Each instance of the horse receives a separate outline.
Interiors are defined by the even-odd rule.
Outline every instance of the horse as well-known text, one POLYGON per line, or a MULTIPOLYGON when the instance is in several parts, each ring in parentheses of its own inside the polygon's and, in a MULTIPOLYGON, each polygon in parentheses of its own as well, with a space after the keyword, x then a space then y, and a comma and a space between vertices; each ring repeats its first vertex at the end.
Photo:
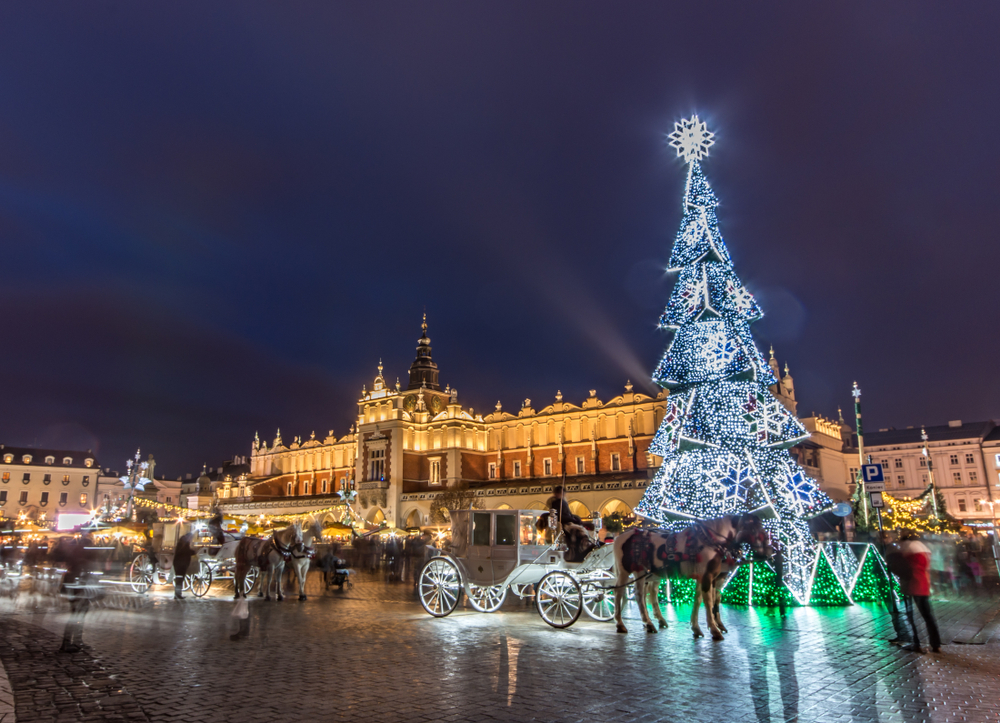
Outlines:
POLYGON ((305 587, 310 564, 315 555, 315 551, 313 547, 313 542, 322 538, 322 525, 319 517, 312 517, 312 521, 302 533, 301 543, 298 549, 292 550, 291 557, 288 563, 296 575, 299 586, 299 600, 304 602, 307 598, 305 587))
POLYGON ((656 582, 647 585, 647 577, 687 578, 696 580, 696 595, 691 618, 691 626, 695 638, 704 637, 696 618, 702 600, 706 604, 706 619, 714 640, 723 640, 723 629, 717 616, 717 583, 736 562, 735 553, 742 544, 749 544, 755 558, 764 559, 774 554, 769 537, 759 517, 751 514, 700 521, 679 532, 636 528, 619 535, 614 542, 615 569, 617 573, 615 619, 618 633, 628 633, 621 618, 626 586, 632 573, 635 573, 635 596, 647 633, 656 633, 657 629, 650 620, 647 608, 647 587, 653 599, 653 607, 661 629, 668 627, 656 599, 656 582))
POLYGON ((235 589, 234 597, 238 600, 241 595, 246 596, 243 590, 247 573, 252 566, 256 565, 260 569, 261 586, 258 596, 266 594, 266 600, 270 601, 271 582, 277 577, 277 600, 282 602, 281 576, 286 560, 290 558, 292 550, 298 548, 302 541, 301 523, 294 523, 283 529, 273 531, 269 537, 259 538, 246 536, 240 540, 235 553, 236 568, 234 585, 235 589), (265 584, 264 576, 265 572, 270 575, 265 584))

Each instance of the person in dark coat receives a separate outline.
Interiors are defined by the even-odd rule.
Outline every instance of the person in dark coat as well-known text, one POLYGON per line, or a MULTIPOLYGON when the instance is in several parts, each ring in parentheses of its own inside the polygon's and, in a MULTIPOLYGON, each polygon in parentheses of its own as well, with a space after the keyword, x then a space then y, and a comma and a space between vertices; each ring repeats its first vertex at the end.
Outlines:
POLYGON ((901 553, 909 570, 909 575, 903 582, 903 590, 907 597, 907 615, 913 632, 913 645, 907 649, 917 652, 923 652, 920 643, 913 610, 914 605, 923 618, 927 628, 931 648, 934 653, 940 652, 941 641, 939 631, 930 604, 930 576, 929 572, 931 553, 930 549, 920 540, 920 536, 916 532, 908 531, 903 534, 903 540, 900 546, 901 553))
POLYGON ((53 561, 65 565, 66 569, 60 587, 60 593, 69 600, 71 613, 65 628, 60 651, 70 653, 80 652, 83 644, 82 640, 84 617, 89 609, 90 597, 84 578, 94 564, 95 554, 93 540, 88 534, 74 540, 63 540, 53 553, 53 561))

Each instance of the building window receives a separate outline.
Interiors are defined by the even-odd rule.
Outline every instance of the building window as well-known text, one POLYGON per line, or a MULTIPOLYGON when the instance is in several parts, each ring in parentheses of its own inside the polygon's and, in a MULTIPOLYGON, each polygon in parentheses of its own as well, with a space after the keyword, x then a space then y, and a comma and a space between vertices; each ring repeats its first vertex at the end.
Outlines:
POLYGON ((437 485, 441 483, 441 463, 439 458, 435 458, 430 460, 429 480, 430 484, 437 485))
POLYGON ((167 496, 165 499, 165 500, 167 504, 171 504, 172 502, 172 498, 171 496, 167 496))
POLYGON ((24 455, 22 458, 23 463, 26 464, 30 464, 32 460, 32 456, 30 455, 24 455))
POLYGON ((521 477, 521 461, 513 461, 513 477, 521 477))
POLYGON ((85 467, 89 468, 93 466, 93 464, 94 460, 90 458, 86 459, 85 458, 84 465, 85 467))
POLYGON ((293 483, 288 481, 287 486, 287 496, 292 496, 293 494, 293 483))
POLYGON ((919 460, 919 465, 922 469, 927 467, 927 458, 923 456, 921 456, 919 460))
POLYGON ((995 466, 1000 469, 1000 454, 996 454, 995 459, 995 466))
POLYGON ((894 468, 897 469, 902 469, 903 467, 903 461, 901 458, 898 458, 894 459, 894 468))
POLYGON ((898 475, 897 478, 897 484, 900 488, 901 487, 905 486, 905 477, 902 475, 898 475))
POLYGON ((70 474, 69 476, 68 474, 63 476, 62 480, 62 484, 67 486, 70 482, 70 474))
POLYGON ((849 471, 850 479, 851 482, 856 482, 858 478, 858 468, 851 467, 849 471))
POLYGON ((384 481, 385 457, 385 448, 381 449, 369 449, 369 480, 376 481, 384 481))
POLYGON ((975 461, 974 456, 972 453, 966 453, 965 458, 966 464, 974 464, 975 461))
POLYGON ((307 481, 306 480, 303 484, 303 494, 308 496, 311 492, 311 482, 307 481))
POLYGON ((488 470, 488 475, 489 479, 496 479, 497 475, 497 467, 496 463, 489 463, 488 470))
POLYGON ((974 470, 973 470, 969 472, 969 478, 970 484, 975 484, 978 480, 978 476, 976 471, 974 470))
POLYGON ((51 474, 47 473, 43 475, 43 484, 47 485, 51 483, 51 474))
POLYGON ((883 471, 885 471, 889 469, 890 468, 889 461, 890 460, 884 459, 882 460, 881 461, 881 466, 883 467, 883 471))
POLYGON ((958 507, 959 511, 965 513, 967 510, 965 497, 959 497, 957 501, 958 501, 958 507))
POLYGON ((982 504, 981 500, 977 499, 975 500, 974 501, 974 509, 977 513, 982 511, 982 504))
POLYGON ((0 490, 0 505, 6 504, 7 500, 7 490, 0 490))
POLYGON ((327 494, 329 485, 327 479, 323 479, 321 485, 322 483, 322 492, 323 494, 327 494))
POLYGON ((60 506, 64 506, 67 504, 68 500, 68 493, 64 492, 62 492, 61 494, 60 492, 59 504, 60 506))
MULTIPOLYGON (((4 456, 4 461, 7 465, 8 464, 12 463, 13 459, 13 455, 12 454, 8 454, 4 456)), ((998 465, 1000 465, 1000 455, 998 455, 998 465)))
POLYGON ((927 485, 929 483, 928 474, 926 473, 922 473, 921 476, 921 481, 923 485, 927 485))
POLYGON ((551 458, 545 458, 543 461, 543 465, 544 475, 548 476, 552 476, 552 462, 551 458))
POLYGON ((348 490, 347 489, 347 481, 346 477, 341 477, 340 482, 340 489, 344 491, 348 490))
POLYGON ((949 460, 950 458, 950 464, 953 465, 957 465, 959 464, 958 455, 956 454, 951 454, 949 460))
POLYGON ((953 475, 953 481, 955 485, 959 485, 959 487, 962 483, 962 477, 960 472, 954 472, 953 475))
POLYGON ((2 480, 4 483, 8 483, 10 479, 10 473, 8 472, 4 472, 2 476, 2 480))
POLYGON ((28 500, 28 491, 25 490, 20 493, 19 502, 21 506, 26 505, 28 500))
POLYGON ((620 471, 620 455, 617 453, 611 453, 611 471, 620 471))
POLYGON ((86 487, 90 485, 89 484, 90 480, 89 475, 84 475, 82 478, 82 486, 86 487))
POLYGON ((47 506, 49 498, 49 494, 48 490, 41 493, 40 504, 42 506, 47 506))
POLYGON ((31 477, 30 473, 26 472, 23 475, 22 483, 27 484, 30 482, 30 477, 31 477))
POLYGON ((79 503, 81 507, 86 507, 88 500, 88 494, 86 493, 80 493, 79 503))
POLYGON ((53 464, 55 460, 54 456, 49 455, 51 456, 46 456, 45 461, 46 464, 53 464))
POLYGON ((73 461, 72 457, 64 457, 63 460, 63 465, 72 465, 73 461))
POLYGON ((581 456, 576 456, 576 472, 579 476, 585 474, 585 459, 581 456))

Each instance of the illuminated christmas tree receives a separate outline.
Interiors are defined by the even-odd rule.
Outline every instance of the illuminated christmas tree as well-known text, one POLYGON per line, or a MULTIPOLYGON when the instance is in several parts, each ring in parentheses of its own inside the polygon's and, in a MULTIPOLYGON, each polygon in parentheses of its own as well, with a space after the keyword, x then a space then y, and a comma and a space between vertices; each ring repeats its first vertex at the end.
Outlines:
POLYGON ((753 340, 749 325, 763 316, 761 310, 736 274, 716 219, 717 200, 699 164, 714 141, 704 122, 695 117, 677 123, 669 141, 688 165, 681 226, 672 249, 670 271, 679 274, 659 326, 674 332, 672 340, 652 379, 669 391, 664 419, 649 449, 664 460, 636 511, 670 529, 682 529, 695 520, 752 512, 762 517, 773 538, 779 538, 785 552, 785 584, 800 602, 807 601, 816 564, 816 549, 806 520, 832 507, 834 503, 793 459, 788 449, 809 435, 802 425, 767 388, 777 383, 753 340))

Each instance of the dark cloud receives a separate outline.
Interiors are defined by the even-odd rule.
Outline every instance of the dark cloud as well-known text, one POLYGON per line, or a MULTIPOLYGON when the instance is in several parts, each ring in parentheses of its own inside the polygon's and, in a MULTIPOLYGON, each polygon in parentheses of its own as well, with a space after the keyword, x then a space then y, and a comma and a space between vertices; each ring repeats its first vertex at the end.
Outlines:
POLYGON ((596 386, 607 397, 629 379, 644 385, 667 340, 654 326, 670 285, 661 275, 679 218, 683 171, 662 143, 675 118, 697 110, 719 134, 706 169, 720 199, 723 230, 742 277, 766 307, 757 338, 792 364, 804 408, 834 414, 855 378, 866 389, 866 416, 874 427, 998 416, 996 275, 1000 146, 995 130, 1000 52, 993 36, 1000 10, 989 4, 694 5, 573 3, 246 4, 229 7, 199 4, 9 5, 0 10, 0 216, 5 402, 0 438, 12 444, 75 439, 98 447, 104 464, 119 464, 137 445, 155 453, 166 471, 180 473, 248 449, 253 433, 345 431, 353 419, 353 401, 382 357, 389 377, 404 381, 425 306, 444 381, 461 388, 463 403, 480 409, 563 393, 577 399, 596 386))

